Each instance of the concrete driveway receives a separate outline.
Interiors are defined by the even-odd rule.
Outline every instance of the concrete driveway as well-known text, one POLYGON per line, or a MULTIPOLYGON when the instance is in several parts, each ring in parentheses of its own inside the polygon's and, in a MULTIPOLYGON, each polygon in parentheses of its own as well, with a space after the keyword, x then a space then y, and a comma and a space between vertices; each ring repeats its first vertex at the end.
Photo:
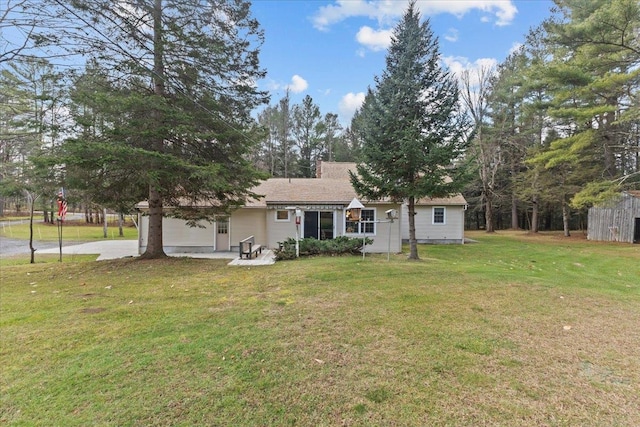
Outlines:
MULTIPOLYGON (((63 245, 62 250, 62 255, 93 254, 99 254, 97 260, 104 260, 138 256, 137 240, 109 240, 107 241, 98 241, 72 245, 67 246, 63 245)), ((59 254, 59 247, 38 250, 39 254, 59 254)))
MULTIPOLYGON (((138 256, 138 240, 108 240, 106 241, 99 241, 63 246, 62 250, 63 256, 67 255, 86 254, 98 254, 97 261, 138 256)), ((168 253, 167 255, 174 257, 207 258, 205 259, 227 259, 231 260, 230 265, 242 266, 261 265, 269 265, 275 263, 275 258, 271 250, 265 250, 258 258, 250 259, 239 259, 237 252, 192 253, 168 253)), ((39 254, 59 254, 59 247, 38 250, 39 254)))

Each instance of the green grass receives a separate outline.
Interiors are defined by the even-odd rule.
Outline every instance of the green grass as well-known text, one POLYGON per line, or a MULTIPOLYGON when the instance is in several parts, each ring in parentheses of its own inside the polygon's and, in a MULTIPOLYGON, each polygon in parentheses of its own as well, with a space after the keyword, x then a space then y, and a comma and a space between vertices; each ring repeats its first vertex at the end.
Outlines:
MULTIPOLYGON (((83 241, 104 240, 104 233, 102 225, 87 224, 83 221, 65 221, 62 228, 63 238, 66 241, 83 241)), ((58 229, 57 224, 44 223, 41 219, 34 220, 33 231, 33 236, 34 240, 47 241, 58 241, 58 229)), ((29 239, 29 222, 20 224, 7 224, 0 226, 0 237, 4 238, 25 239, 29 239)), ((138 234, 136 229, 129 221, 123 229, 124 237, 119 237, 119 230, 116 222, 108 223, 107 236, 108 239, 137 239, 138 234)))
POLYGON ((500 233, 493 235, 475 234, 480 243, 461 246, 420 246, 421 261, 409 262, 404 255, 381 256, 316 258, 280 263, 266 267, 229 267, 224 261, 174 258, 161 261, 126 260, 93 262, 78 259, 73 262, 2 265, 0 292, 0 425, 188 425, 332 426, 337 425, 497 425, 504 426, 543 425, 559 426, 640 425, 640 246, 595 243, 552 236, 530 237, 520 233, 500 233))

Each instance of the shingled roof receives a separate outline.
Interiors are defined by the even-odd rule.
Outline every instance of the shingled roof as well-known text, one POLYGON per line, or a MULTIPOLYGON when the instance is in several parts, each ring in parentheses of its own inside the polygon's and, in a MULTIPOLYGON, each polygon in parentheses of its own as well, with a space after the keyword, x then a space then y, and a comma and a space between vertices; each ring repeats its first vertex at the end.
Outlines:
MULTIPOLYGON (((349 162, 319 162, 317 166, 317 178, 270 178, 250 190, 263 197, 247 200, 245 207, 254 208, 263 208, 269 205, 278 205, 282 206, 299 205, 348 205, 352 199, 358 197, 350 181, 349 171, 356 171, 356 164, 349 162)), ((461 194, 446 198, 425 198, 415 201, 417 205, 459 206, 468 204, 461 194)), ((183 205, 204 208, 212 206, 210 201, 200 202, 196 206, 183 200, 183 205)), ((361 201, 366 204, 373 204, 390 203, 388 199, 374 201, 366 200, 361 201)), ((135 206, 140 209, 148 209, 148 201, 142 201, 135 206)))
MULTIPOLYGON (((350 182, 349 171, 356 171, 356 164, 349 162, 318 162, 317 169, 317 178, 272 178, 264 181, 252 190, 254 193, 265 196, 257 200, 251 200, 247 202, 246 207, 263 207, 267 205, 324 204, 347 204, 357 195, 350 182)), ((416 202, 419 205, 465 205, 467 202, 461 194, 446 198, 423 198, 416 202)), ((375 204, 376 201, 363 200, 363 203, 375 204)), ((388 203, 388 199, 377 202, 380 203, 388 203)))
POLYGON ((289 179, 283 178, 271 178, 263 182, 252 190, 256 194, 265 196, 257 200, 251 200, 247 202, 246 207, 263 207, 269 204, 348 204, 356 195, 355 191, 348 181, 333 179, 293 178, 289 179))

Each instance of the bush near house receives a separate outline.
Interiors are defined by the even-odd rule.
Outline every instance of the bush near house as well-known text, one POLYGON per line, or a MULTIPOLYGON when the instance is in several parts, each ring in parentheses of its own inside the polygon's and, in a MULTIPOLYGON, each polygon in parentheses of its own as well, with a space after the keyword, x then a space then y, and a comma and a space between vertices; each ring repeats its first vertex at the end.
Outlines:
MULTIPOLYGON (((363 239, 344 236, 339 236, 333 239, 323 240, 318 240, 314 238, 304 238, 299 241, 299 256, 327 255, 361 254, 363 243, 363 239)), ((275 250, 276 260, 290 260, 296 258, 296 239, 290 238, 285 241, 280 243, 280 249, 275 250)), ((372 239, 366 238, 366 245, 374 243, 372 239)))

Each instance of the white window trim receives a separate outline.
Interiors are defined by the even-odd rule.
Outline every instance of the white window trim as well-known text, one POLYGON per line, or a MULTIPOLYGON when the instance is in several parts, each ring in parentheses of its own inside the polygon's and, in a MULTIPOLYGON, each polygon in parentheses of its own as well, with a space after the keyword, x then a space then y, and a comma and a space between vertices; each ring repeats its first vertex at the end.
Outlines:
POLYGON ((275 222, 290 222, 291 218, 291 212, 290 210, 278 209, 279 210, 275 210, 274 213, 275 222), (287 219, 278 219, 278 212, 282 212, 281 211, 287 212, 287 219))
POLYGON ((362 223, 360 223, 358 232, 347 232, 347 223, 346 218, 343 224, 343 234, 346 236, 375 236, 377 231, 377 223, 376 219, 377 213, 377 209, 373 208, 365 208, 365 210, 373 211, 373 221, 366 221, 365 223, 373 223, 373 232, 371 233, 368 232, 364 233, 361 232, 362 227, 362 223))
POLYGON ((442 206, 436 206, 432 207, 432 225, 443 226, 441 225, 446 225, 446 207, 442 206), (436 209, 442 209, 443 211, 443 221, 441 222, 436 222, 435 219, 436 214, 435 216, 436 209))

